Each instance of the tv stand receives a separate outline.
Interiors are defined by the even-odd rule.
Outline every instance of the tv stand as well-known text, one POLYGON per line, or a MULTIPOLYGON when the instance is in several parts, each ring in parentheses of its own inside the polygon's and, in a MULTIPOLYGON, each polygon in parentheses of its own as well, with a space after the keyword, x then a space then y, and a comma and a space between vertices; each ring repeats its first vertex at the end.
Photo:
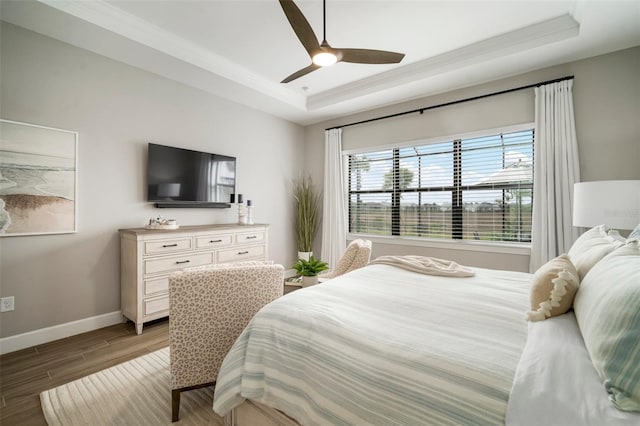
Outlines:
POLYGON ((156 208, 229 208, 232 206, 228 203, 213 202, 205 203, 193 203, 171 202, 159 202, 154 204, 156 208))

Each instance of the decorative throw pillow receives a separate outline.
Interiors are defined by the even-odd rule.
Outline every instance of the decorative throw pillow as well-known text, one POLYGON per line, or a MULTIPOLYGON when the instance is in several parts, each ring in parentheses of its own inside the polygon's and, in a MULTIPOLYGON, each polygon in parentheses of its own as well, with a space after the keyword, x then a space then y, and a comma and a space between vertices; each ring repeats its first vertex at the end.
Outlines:
POLYGON ((627 238, 627 242, 635 240, 640 240, 640 223, 639 225, 635 227, 635 228, 630 234, 627 238))
POLYGON ((634 240, 615 250, 596 264, 581 283, 574 302, 574 309, 581 332, 592 361, 602 380, 612 402, 619 409, 625 411, 640 411, 640 240, 634 240))
POLYGON ((569 250, 568 255, 578 271, 579 279, 582 280, 586 274, 598 261, 618 247, 622 246, 625 243, 612 235, 608 235, 609 229, 606 225, 598 225, 583 233, 575 242, 569 250))
POLYGON ((574 297, 578 288, 579 283, 578 278, 578 273, 574 265, 566 254, 562 254, 543 265, 533 275, 530 292, 530 297, 531 311, 528 312, 526 318, 530 321, 541 321, 549 317, 557 316, 566 313, 572 306, 574 297))

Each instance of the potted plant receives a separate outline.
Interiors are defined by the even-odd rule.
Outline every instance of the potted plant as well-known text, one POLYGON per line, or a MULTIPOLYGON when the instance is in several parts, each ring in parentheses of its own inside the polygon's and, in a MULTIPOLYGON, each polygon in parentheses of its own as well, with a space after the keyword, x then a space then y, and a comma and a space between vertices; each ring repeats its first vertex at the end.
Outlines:
POLYGON ((319 259, 316 259, 311 255, 308 260, 304 259, 300 259, 292 266, 296 271, 296 272, 302 276, 302 286, 305 287, 318 283, 318 275, 320 272, 330 269, 327 263, 319 259))
POLYGON ((311 177, 300 177, 294 184, 294 197, 296 201, 296 207, 297 211, 296 218, 296 234, 298 249, 298 258, 309 260, 312 254, 313 246, 313 242, 318 229, 319 221, 318 212, 320 200, 320 194, 315 191, 312 182, 311 177))

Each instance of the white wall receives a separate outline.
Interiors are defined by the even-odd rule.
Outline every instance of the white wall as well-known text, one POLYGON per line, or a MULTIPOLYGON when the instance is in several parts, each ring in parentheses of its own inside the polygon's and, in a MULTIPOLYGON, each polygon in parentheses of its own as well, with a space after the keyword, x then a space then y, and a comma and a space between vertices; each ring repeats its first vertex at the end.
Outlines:
MULTIPOLYGON (((306 127, 305 132, 306 151, 305 164, 315 182, 322 188, 323 176, 324 129, 331 127, 491 93, 572 75, 574 76, 574 104, 582 181, 617 179, 640 179, 640 46, 622 51, 544 69, 488 83, 348 116, 306 127)), ((500 126, 534 121, 534 99, 533 88, 512 93, 442 108, 380 121, 343 128, 343 149, 349 149, 382 145, 430 137, 457 134, 468 131, 494 128, 500 126)), ((529 263, 529 254, 492 253, 485 251, 473 251, 434 247, 427 242, 420 245, 403 245, 374 242, 372 257, 389 254, 416 254, 451 259, 467 265, 527 272, 529 263)), ((321 240, 317 238, 314 250, 320 252, 321 240)))
POLYGON ((143 226, 150 218, 159 214, 176 219, 183 225, 232 222, 238 219, 233 209, 157 209, 145 201, 146 145, 151 142, 237 156, 237 192, 254 201, 254 221, 270 224, 270 257, 288 268, 295 260, 296 251, 293 225, 293 205, 289 187, 291 179, 298 176, 304 148, 302 127, 149 73, 3 22, 0 53, 2 83, 0 109, 2 118, 75 131, 79 132, 78 191, 79 232, 74 234, 39 236, 6 237, 0 238, 0 296, 15 296, 15 312, 2 313, 0 336, 5 337, 120 310, 119 257, 118 228, 143 226))

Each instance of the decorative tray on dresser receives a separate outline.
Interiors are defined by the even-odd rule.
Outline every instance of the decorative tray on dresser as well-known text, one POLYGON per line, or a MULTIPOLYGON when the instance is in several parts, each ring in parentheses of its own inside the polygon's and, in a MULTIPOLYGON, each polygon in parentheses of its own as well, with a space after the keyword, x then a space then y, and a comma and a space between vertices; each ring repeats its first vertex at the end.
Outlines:
POLYGON ((145 322, 168 316, 169 308, 169 295, 168 290, 170 273, 189 267, 248 260, 266 260, 268 256, 268 225, 262 224, 248 225, 223 224, 215 225, 182 226, 175 230, 138 228, 120 229, 121 257, 121 307, 123 316, 135 323, 137 334, 141 334, 145 322))

